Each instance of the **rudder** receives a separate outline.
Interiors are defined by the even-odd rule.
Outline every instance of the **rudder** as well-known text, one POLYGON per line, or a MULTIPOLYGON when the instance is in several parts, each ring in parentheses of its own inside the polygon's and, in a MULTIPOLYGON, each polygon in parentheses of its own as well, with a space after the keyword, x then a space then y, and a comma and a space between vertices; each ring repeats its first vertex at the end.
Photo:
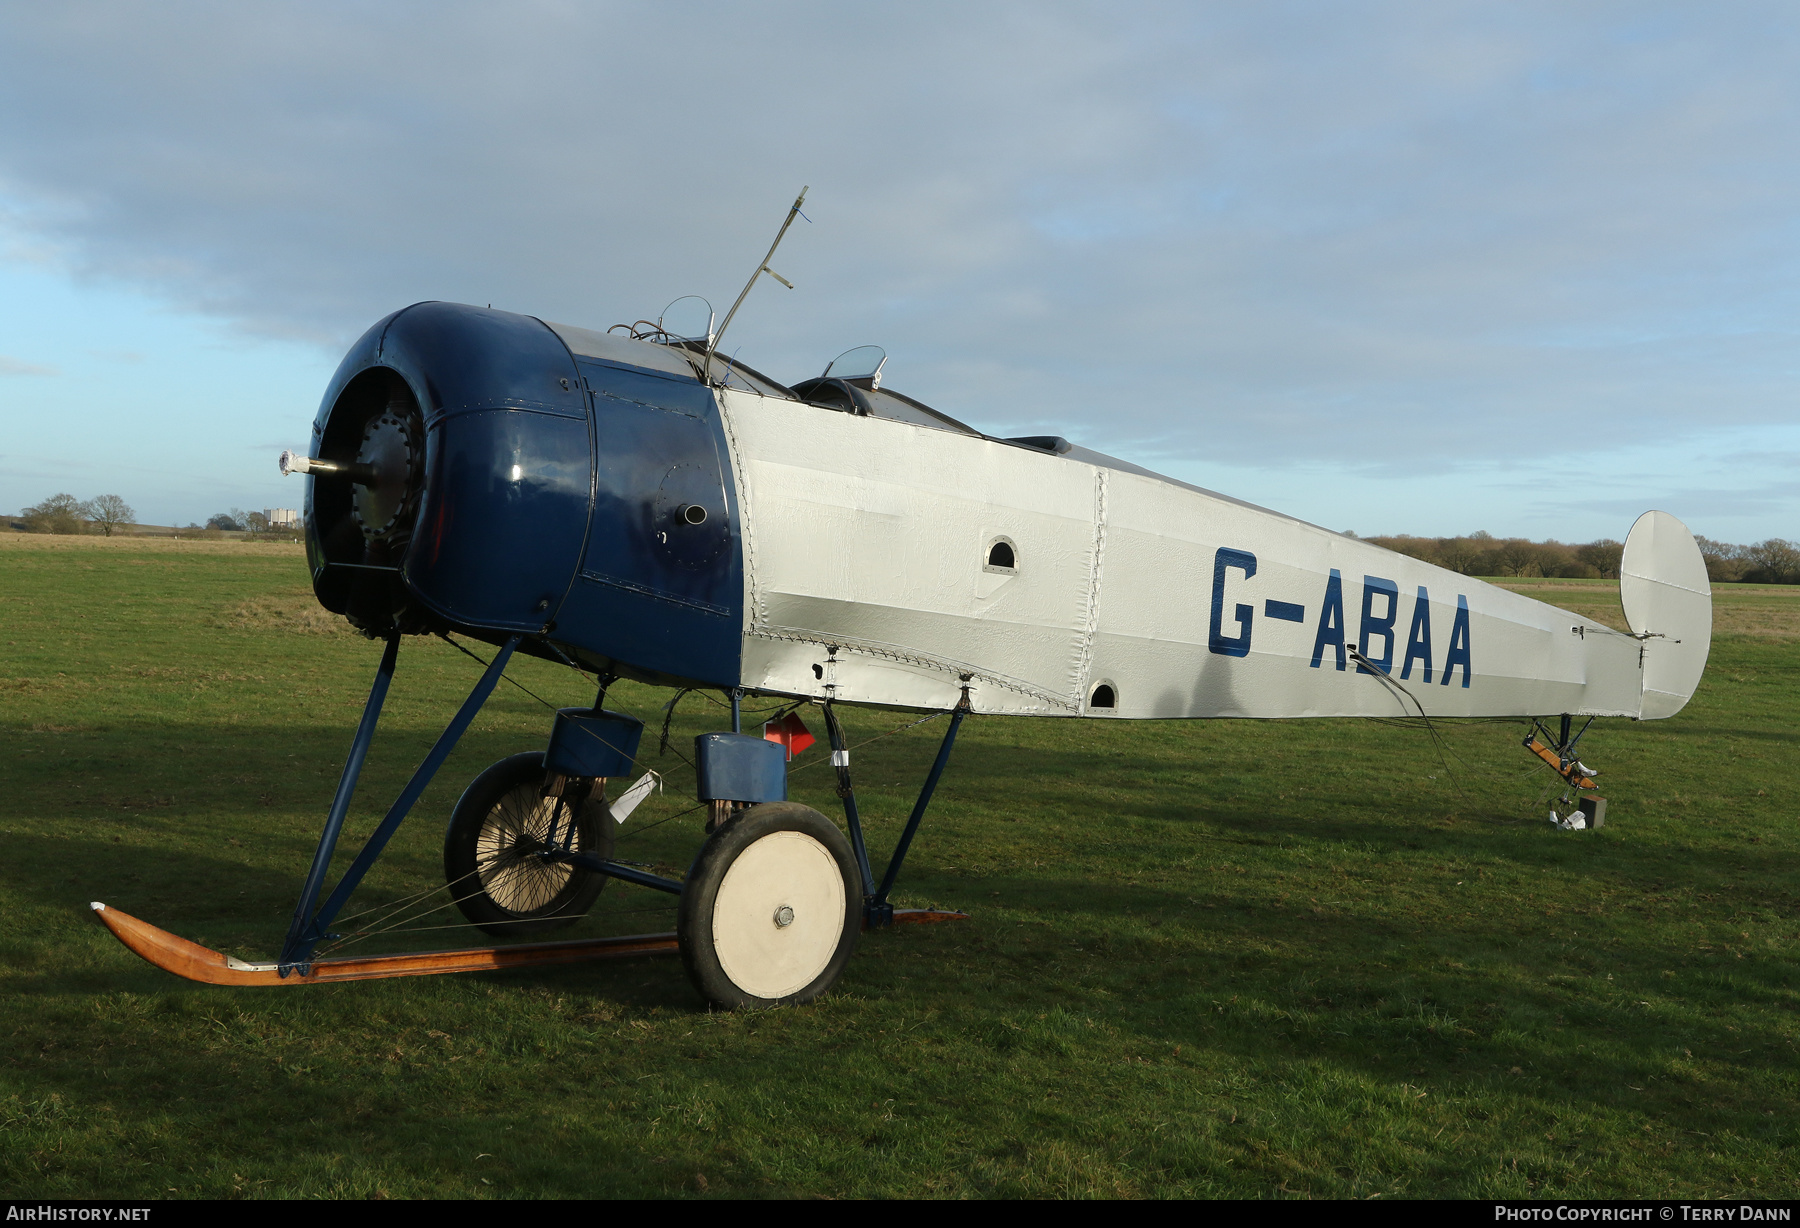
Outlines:
POLYGON ((1688 703, 1702 675, 1709 652, 1712 629, 1712 599, 1705 564, 1695 539, 1684 523, 1669 513, 1652 510, 1639 517, 1626 539, 1620 569, 1621 600, 1626 620, 1642 644, 1642 698, 1639 719, 1659 719, 1674 716, 1688 703))

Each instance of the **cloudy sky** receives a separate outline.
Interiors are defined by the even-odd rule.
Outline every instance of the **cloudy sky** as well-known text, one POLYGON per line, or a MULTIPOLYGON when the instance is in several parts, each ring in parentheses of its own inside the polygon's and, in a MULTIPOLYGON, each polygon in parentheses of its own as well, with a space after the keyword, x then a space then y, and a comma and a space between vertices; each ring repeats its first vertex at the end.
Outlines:
POLYGON ((1800 217, 1800 12, 1785 4, 1540 3, 974 4, 38 4, 0 0, 0 510, 56 493, 122 493, 146 521, 186 523, 227 507, 293 506, 273 456, 301 442, 337 357, 377 317, 422 298, 474 302, 597 327, 654 314, 683 293, 729 305, 802 183, 809 203, 774 264, 798 289, 762 282, 725 346, 777 378, 804 379, 850 345, 885 345, 888 384, 996 434, 1052 433, 1338 529, 1622 537, 1637 511, 1662 506, 1716 539, 1800 538, 1796 336, 1800 217))

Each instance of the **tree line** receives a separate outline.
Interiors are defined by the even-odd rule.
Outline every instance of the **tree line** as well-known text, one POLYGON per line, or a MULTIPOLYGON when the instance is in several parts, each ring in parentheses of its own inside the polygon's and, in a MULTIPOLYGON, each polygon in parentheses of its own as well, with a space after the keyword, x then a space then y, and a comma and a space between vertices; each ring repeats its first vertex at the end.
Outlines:
MULTIPOLYGON (((26 532, 60 534, 99 532, 107 537, 138 522, 134 510, 118 495, 109 494, 82 501, 67 493, 58 493, 38 504, 22 509, 12 527, 26 532)), ((262 512, 235 508, 213 515, 205 524, 191 523, 186 528, 193 531, 212 530, 258 534, 274 529, 262 512)))
MULTIPOLYGON (((1518 577, 1618 578, 1623 545, 1609 538, 1583 544, 1498 537, 1482 531, 1456 537, 1378 536, 1359 539, 1465 575, 1518 577)), ((1800 543, 1777 538, 1743 546, 1697 537, 1712 582, 1800 584, 1800 543)), ((30 532, 79 533, 95 530, 109 536, 122 527, 137 523, 133 510, 118 495, 102 495, 84 502, 68 494, 57 494, 21 512, 18 526, 30 532)), ((258 534, 272 529, 263 513, 234 508, 211 516, 204 529, 258 534)), ((189 524, 188 529, 201 530, 201 524, 189 524)))
MULTIPOLYGON (((208 519, 204 528, 213 530, 259 534, 280 528, 292 532, 291 526, 273 526, 263 512, 233 508, 226 512, 216 513, 208 519)), ((200 528, 195 524, 189 524, 189 529, 200 528)))
MULTIPOLYGON (((1618 578, 1623 544, 1610 538, 1582 544, 1565 543, 1552 539, 1536 542, 1522 538, 1497 538, 1483 531, 1457 537, 1377 536, 1360 539, 1462 574, 1477 576, 1591 578, 1618 578)), ((1800 584, 1800 543, 1774 538, 1745 546, 1696 537, 1711 582, 1800 584)))
POLYGON ((18 526, 28 532, 74 534, 97 530, 108 537, 121 528, 137 523, 135 511, 117 494, 103 494, 87 501, 78 500, 72 494, 58 493, 37 504, 21 510, 18 526))

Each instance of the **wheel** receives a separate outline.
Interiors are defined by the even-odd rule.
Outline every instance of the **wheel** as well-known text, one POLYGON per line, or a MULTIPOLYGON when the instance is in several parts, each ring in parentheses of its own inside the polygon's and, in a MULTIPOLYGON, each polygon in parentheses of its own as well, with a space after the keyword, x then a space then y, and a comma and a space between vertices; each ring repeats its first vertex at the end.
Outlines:
MULTIPOLYGON (((534 934, 572 924, 587 912, 605 883, 605 875, 540 857, 554 817, 559 846, 570 814, 567 804, 539 796, 544 779, 543 752, 530 752, 509 757, 490 766, 472 782, 455 807, 445 835, 445 877, 462 914, 485 932, 500 937, 534 934)), ((614 841, 613 824, 596 796, 581 803, 575 816, 574 849, 610 858, 614 841)))
POLYGON ((677 933, 682 957, 693 985, 710 1002, 729 1009, 809 1002, 831 989, 849 962, 861 927, 861 882, 850 845, 838 828, 817 811, 791 801, 749 807, 723 823, 707 840, 688 875, 680 901, 677 933))

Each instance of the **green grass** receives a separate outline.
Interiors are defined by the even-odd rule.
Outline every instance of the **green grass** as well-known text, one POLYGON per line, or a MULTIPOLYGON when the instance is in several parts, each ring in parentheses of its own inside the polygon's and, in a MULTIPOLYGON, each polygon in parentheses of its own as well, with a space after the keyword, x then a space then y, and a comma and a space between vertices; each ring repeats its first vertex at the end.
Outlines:
MULTIPOLYGON (((1721 628, 1733 628, 1733 601, 1758 603, 1742 633, 1721 636, 1697 699, 1670 722, 1604 722, 1583 743, 1612 807, 1601 833, 1554 833, 1545 820, 1548 777, 1503 724, 1446 725, 1444 755, 1420 732, 1371 722, 1079 722, 971 720, 902 881, 902 903, 965 907, 971 921, 867 935, 837 992, 816 1006, 757 1014, 706 1013, 673 959, 289 989, 194 987, 138 961, 89 917, 96 898, 211 946, 265 959, 276 950, 379 651, 315 615, 291 548, 132 542, 53 547, 0 542, 0 1053, 0 1167, 6 1196, 323 1196, 1787 1196, 1796 1184, 1796 839, 1790 790, 1799 766, 1800 639, 1778 632, 1799 594, 1721 594, 1721 628)), ((502 686, 357 898, 368 903, 429 887, 439 877, 442 824, 461 786, 492 759, 544 744, 549 714, 518 690, 502 686)), ((442 644, 409 640, 351 828, 367 832, 479 670, 442 644)), ((942 721, 872 744, 856 755, 859 793, 885 851, 935 748, 942 721)), ((613 884, 577 934, 672 929, 664 899, 613 884)), ((700 839, 692 817, 624 841, 620 856, 683 866, 700 839)), ((513 675, 557 704, 592 698, 568 671, 524 661, 513 675)), ((626 825, 628 834, 687 806, 692 777, 670 756, 670 789, 626 825)), ((721 709, 690 695, 674 719, 674 746, 724 722, 721 709)), ((795 796, 835 815, 827 769, 796 773, 795 796)), ((620 685, 614 698, 653 722, 668 693, 620 685)), ((371 941, 415 949, 476 941, 450 929, 371 941)), ((848 719, 857 740, 908 718, 865 711, 848 719)))

